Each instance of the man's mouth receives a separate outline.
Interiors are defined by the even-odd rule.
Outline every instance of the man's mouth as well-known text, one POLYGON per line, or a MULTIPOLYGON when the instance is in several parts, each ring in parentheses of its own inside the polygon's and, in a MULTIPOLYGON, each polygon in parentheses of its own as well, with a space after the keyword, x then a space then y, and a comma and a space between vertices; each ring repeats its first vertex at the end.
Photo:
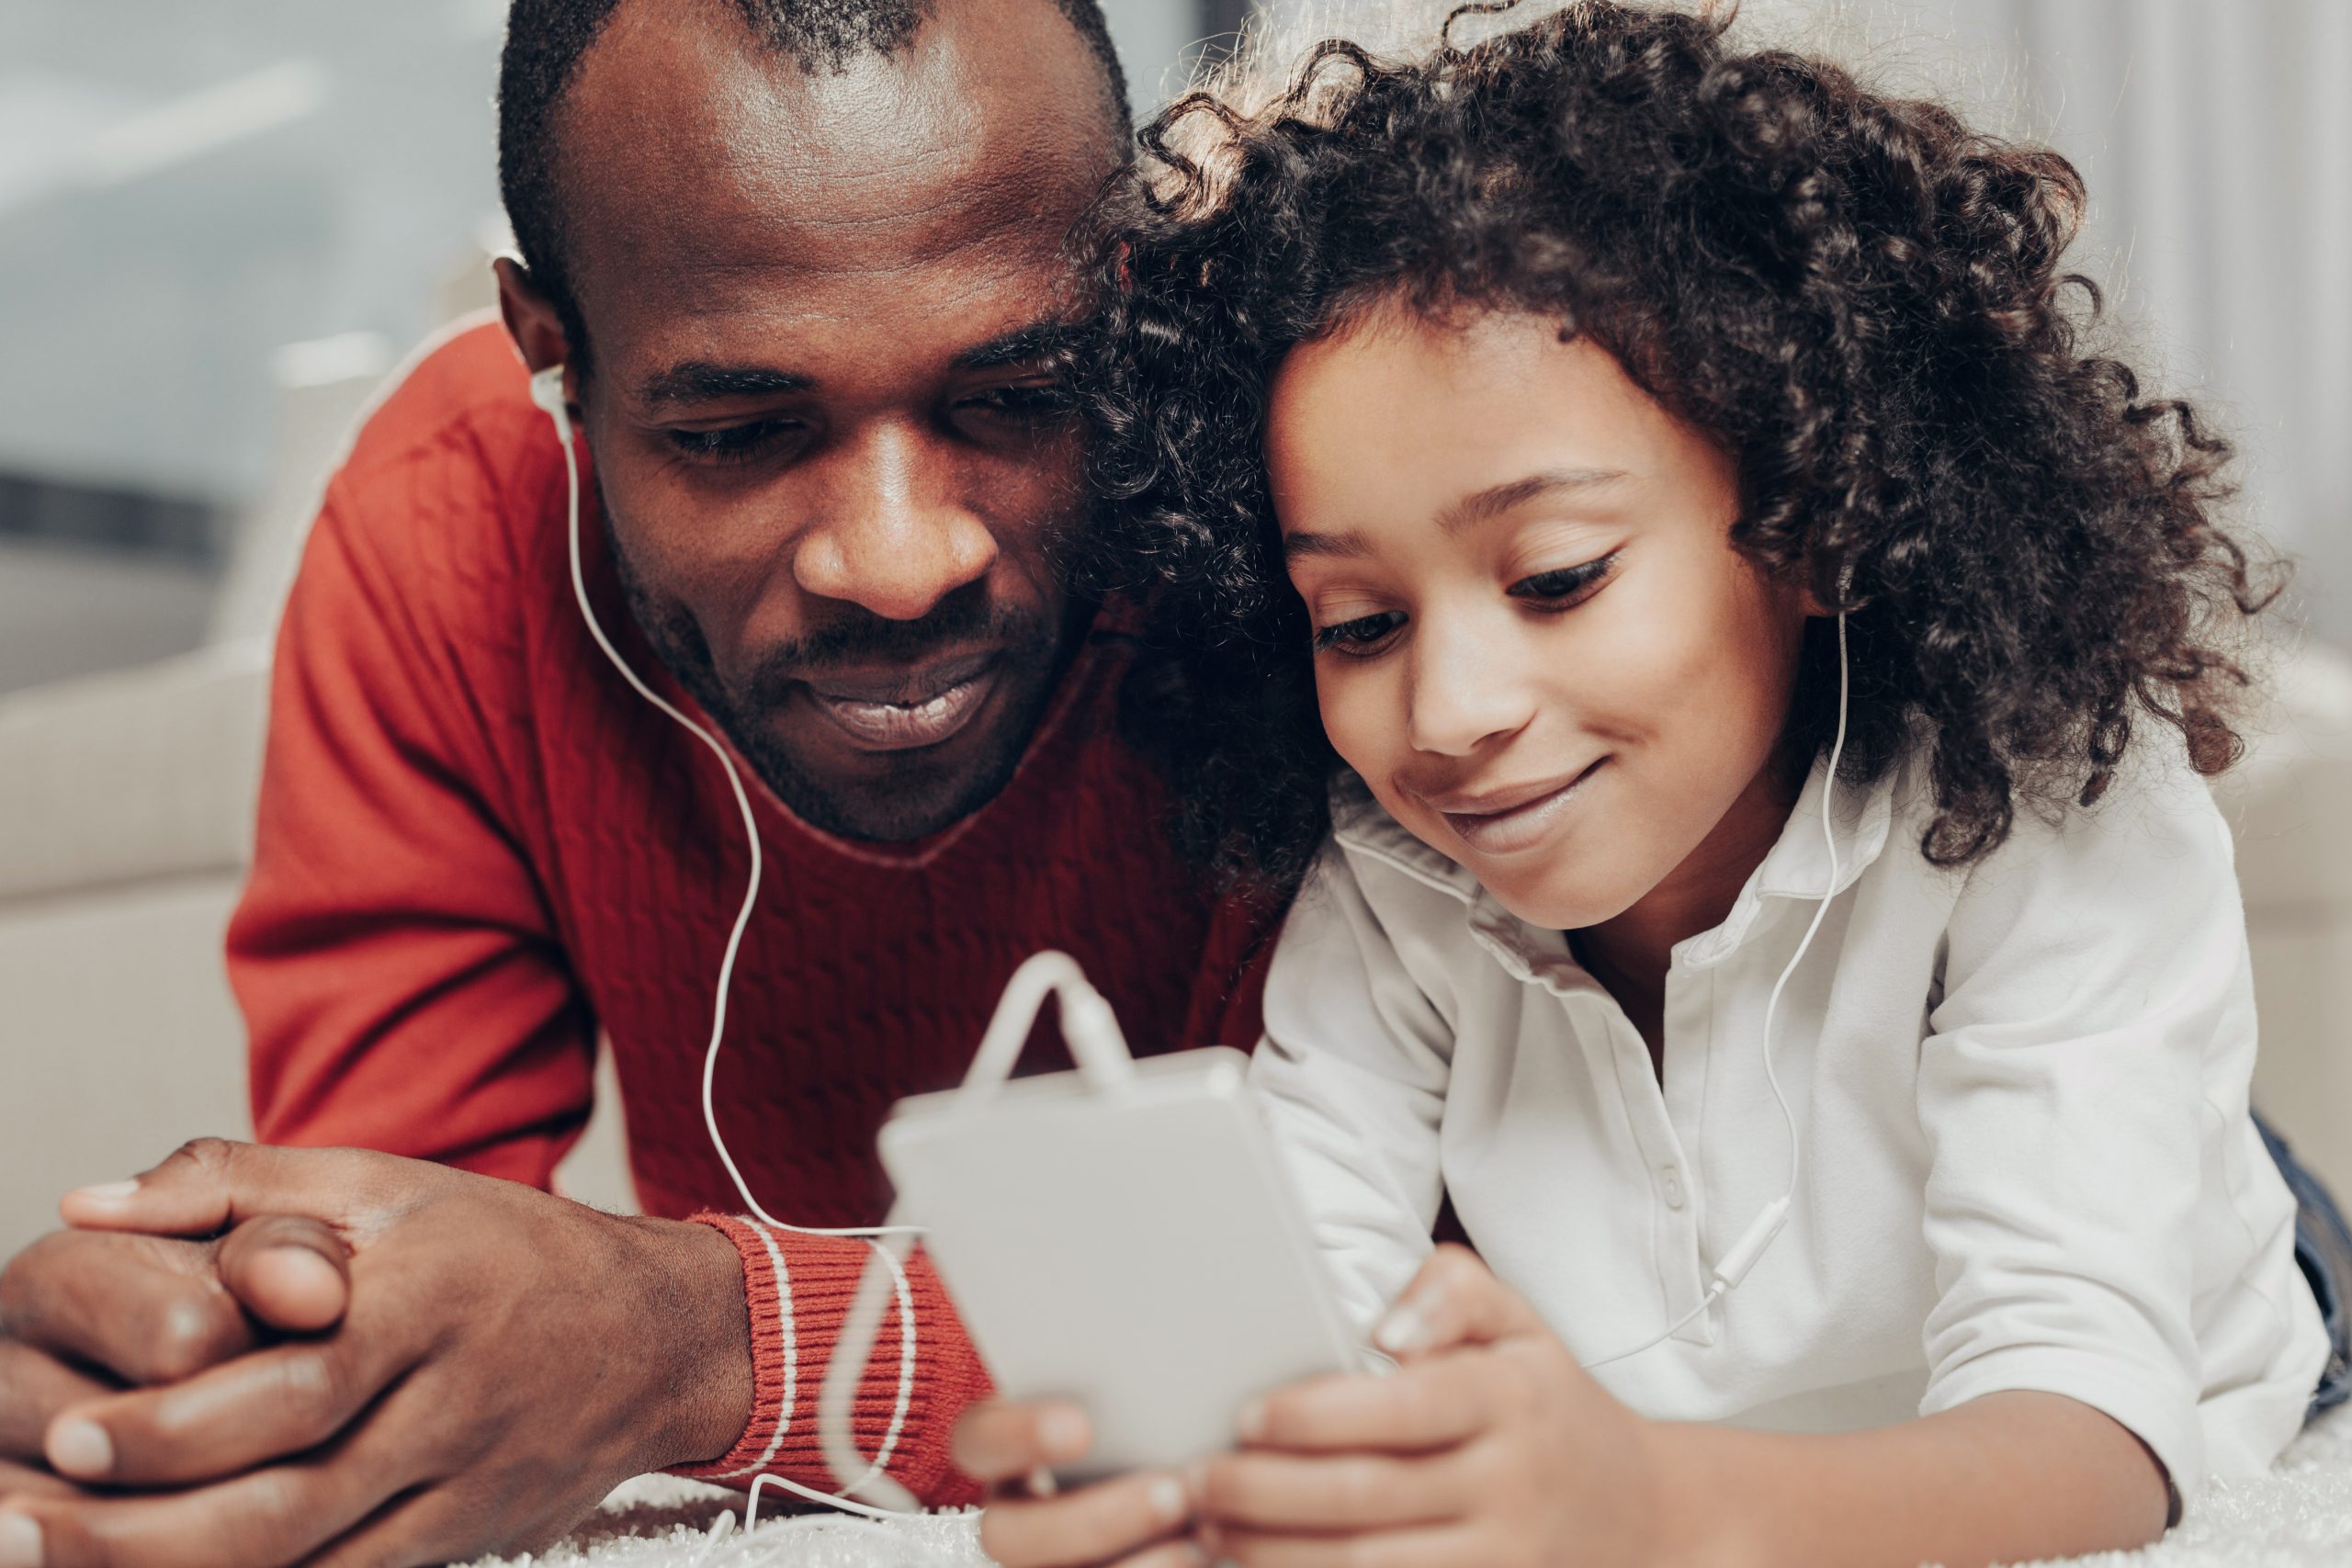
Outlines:
POLYGON ((804 684, 815 706, 865 750, 904 750, 941 744, 965 729, 995 689, 1001 672, 1001 654, 990 651, 951 658, 922 668, 827 673, 809 677, 804 684))
POLYGON ((1467 847, 1484 855, 1503 855, 1532 848, 1544 840, 1609 758, 1605 755, 1572 775, 1487 791, 1425 797, 1467 847))

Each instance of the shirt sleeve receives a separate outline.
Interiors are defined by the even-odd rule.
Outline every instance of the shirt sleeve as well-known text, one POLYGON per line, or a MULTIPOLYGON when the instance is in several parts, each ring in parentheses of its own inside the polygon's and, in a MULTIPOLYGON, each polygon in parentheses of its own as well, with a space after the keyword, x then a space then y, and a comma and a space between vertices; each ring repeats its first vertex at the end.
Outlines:
MULTIPOLYGON (((747 1489, 761 1473, 774 1473, 830 1494, 840 1486, 824 1456, 816 1418, 820 1393, 851 1301, 875 1247, 862 1239, 809 1235, 775 1229, 747 1218, 706 1213, 695 1217, 733 1240, 744 1265, 754 1365, 754 1408, 734 1449, 708 1463, 680 1468, 676 1474, 747 1489)), ((951 1456, 952 1427, 964 1409, 990 1394, 993 1384, 926 1254, 917 1250, 904 1264, 900 1286, 881 1326, 853 1406, 854 1440, 858 1450, 929 1506, 978 1504, 984 1495, 978 1483, 955 1468, 951 1456)))
POLYGON ((251 1093, 257 1134, 275 1144, 364 1146, 545 1186, 585 1121, 592 1099, 593 1020, 563 958, 537 879, 510 830, 496 758, 484 737, 486 702, 466 679, 467 642, 436 622, 438 583, 398 551, 401 528, 362 526, 365 506, 389 516, 402 502, 373 491, 358 499, 339 480, 311 534, 279 635, 253 870, 229 931, 228 972, 249 1026, 251 1093))
POLYGON ((1367 1333, 1432 1250, 1431 1235, 1443 1193, 1438 1134, 1452 1060, 1452 1028, 1412 980, 1338 846, 1329 847, 1283 928, 1267 976, 1263 1035, 1250 1071, 1351 1322, 1367 1333))
POLYGON ((2245 1067, 2255 1025, 2246 941, 2226 827, 2198 779, 2175 764, 2054 825, 2023 817, 2011 840, 1971 874, 1948 929, 1942 995, 1930 1010, 1918 1077, 1918 1112, 1930 1154, 1923 1219, 1939 1294, 1923 1329, 1930 1378, 1921 1412, 1934 1414, 1998 1390, 2036 1390, 2066 1395, 2101 1410, 2139 1437, 2159 1458, 2180 1494, 2193 1493, 2204 1475, 2199 1358, 2192 1320, 2195 1218, 2209 1058, 2245 1067))

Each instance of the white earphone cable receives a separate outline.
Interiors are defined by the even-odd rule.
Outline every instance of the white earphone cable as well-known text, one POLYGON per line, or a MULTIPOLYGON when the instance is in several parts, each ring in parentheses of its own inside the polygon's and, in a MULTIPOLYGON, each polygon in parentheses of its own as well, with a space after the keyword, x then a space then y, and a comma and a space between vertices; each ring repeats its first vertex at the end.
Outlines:
POLYGON ((1784 1193, 1766 1205, 1713 1269, 1711 1283, 1701 1301, 1649 1339, 1579 1364, 1588 1371, 1636 1356, 1668 1340, 1705 1314, 1740 1284, 1785 1224, 1798 1189, 1801 1168, 1801 1138, 1793 1113, 1777 1073, 1773 1054, 1773 1027, 1781 993, 1809 949, 1838 891, 1842 872, 1832 816, 1836 783, 1847 736, 1850 677, 1845 613, 1836 617, 1839 661, 1838 722, 1821 790, 1822 832, 1829 861, 1828 880, 1796 951, 1777 979, 1769 997, 1762 1032, 1762 1058, 1766 1077, 1784 1122, 1788 1145, 1788 1176, 1784 1193))
MULTIPOLYGON (((744 783, 726 748, 715 737, 653 690, 627 661, 607 637, 593 609, 585 582, 582 539, 582 485, 561 367, 534 372, 530 382, 532 400, 550 416, 556 429, 567 475, 569 568, 577 604, 594 639, 610 663, 639 695, 695 738, 718 758, 728 778, 745 833, 751 864, 744 897, 729 930, 717 979, 712 1027, 704 1059, 700 1097, 707 1135, 748 1212, 774 1229, 807 1235, 866 1239, 884 1257, 898 1285, 901 1324, 900 1375, 890 1434, 871 1468, 870 1483, 889 1485, 911 1505, 912 1499, 882 1472, 911 1405, 915 1354, 915 1325, 910 1296, 899 1260, 878 1238, 921 1235, 921 1226, 806 1227, 777 1220, 758 1201, 728 1146, 715 1114, 715 1076, 725 1033, 732 976, 744 935, 756 907, 764 864, 763 843, 744 783)), ((750 1514, 756 1510, 757 1486, 763 1481, 805 1497, 872 1517, 889 1518, 894 1514, 769 1473, 755 1478, 750 1514)))

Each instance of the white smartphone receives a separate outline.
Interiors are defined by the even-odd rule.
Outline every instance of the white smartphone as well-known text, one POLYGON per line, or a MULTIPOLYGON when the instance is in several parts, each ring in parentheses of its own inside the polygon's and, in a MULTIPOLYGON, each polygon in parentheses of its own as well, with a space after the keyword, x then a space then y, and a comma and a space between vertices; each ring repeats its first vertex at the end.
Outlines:
POLYGON ((977 1105, 950 1091, 902 1100, 881 1131, 878 1147, 904 1213, 929 1229, 925 1244, 1004 1397, 1067 1396, 1088 1409, 1096 1434, 1093 1452, 1067 1472, 1075 1480, 1180 1463, 1232 1447, 1238 1412, 1250 1399, 1300 1379, 1363 1366, 1289 1178, 1249 1089, 1241 1053, 1216 1047, 1144 1059, 1125 1081, 1098 1089, 1069 1071, 1007 1082, 977 1105))

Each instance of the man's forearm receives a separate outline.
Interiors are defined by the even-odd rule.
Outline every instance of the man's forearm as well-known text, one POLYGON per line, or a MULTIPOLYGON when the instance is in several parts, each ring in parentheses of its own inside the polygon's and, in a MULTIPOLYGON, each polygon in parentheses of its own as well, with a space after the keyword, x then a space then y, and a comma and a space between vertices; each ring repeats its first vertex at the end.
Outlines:
POLYGON ((2168 1500, 2163 1472, 2134 1436, 2098 1410, 2054 1393, 2013 1393, 1992 1395, 1943 1414, 1874 1431, 1830 1436, 1792 1436, 1664 1423, 1649 1428, 1665 1487, 1669 1561, 1700 1568, 1882 1568, 1933 1562, 1954 1567, 2136 1548, 2156 1539, 2165 1528, 2168 1500))

